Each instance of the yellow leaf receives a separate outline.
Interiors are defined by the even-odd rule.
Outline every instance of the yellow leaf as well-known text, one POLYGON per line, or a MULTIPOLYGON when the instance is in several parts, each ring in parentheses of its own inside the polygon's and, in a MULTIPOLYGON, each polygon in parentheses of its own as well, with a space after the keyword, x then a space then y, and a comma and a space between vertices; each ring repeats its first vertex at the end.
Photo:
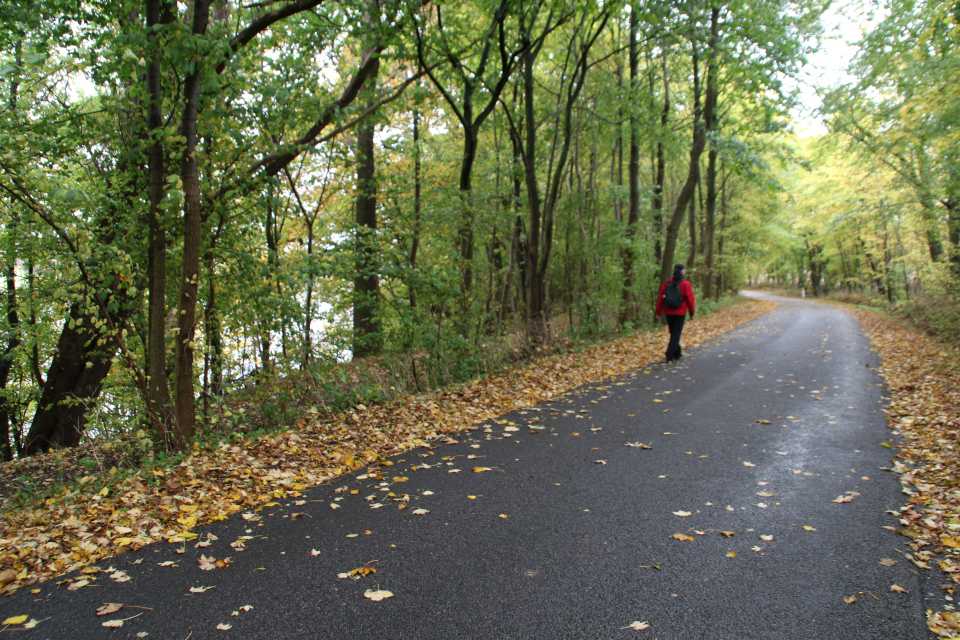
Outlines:
POLYGON ((193 513, 198 509, 198 505, 189 505, 183 504, 179 506, 179 510, 183 512, 189 513, 193 513))
POLYGON ((394 477, 392 482, 398 483, 408 482, 408 477, 394 477))
POLYGON ((903 594, 909 593, 907 590, 895 584, 894 584, 890 586, 890 591, 900 593, 905 593, 903 594))
POLYGON ((501 514, 500 513, 499 518, 505 519, 509 517, 505 514, 501 514))
POLYGON ((736 557, 737 553, 735 551, 731 551, 726 554, 726 557, 731 558, 732 558, 736 557))
POLYGON ((109 494, 109 490, 108 487, 103 487, 98 494, 99 495, 103 497, 105 497, 109 494))
POLYGON ((657 403, 661 403, 663 401, 660 399, 654 399, 653 402, 657 403))
POLYGON ((130 545, 133 539, 129 537, 122 537, 116 539, 113 541, 116 546, 125 546, 130 545))
POLYGON ((4 620, 3 625, 18 625, 23 623, 28 620, 28 615, 17 616, 8 618, 4 620))
POLYGON ((364 596, 374 601, 380 601, 387 598, 393 597, 393 593, 389 591, 383 590, 368 590, 364 592, 364 596))

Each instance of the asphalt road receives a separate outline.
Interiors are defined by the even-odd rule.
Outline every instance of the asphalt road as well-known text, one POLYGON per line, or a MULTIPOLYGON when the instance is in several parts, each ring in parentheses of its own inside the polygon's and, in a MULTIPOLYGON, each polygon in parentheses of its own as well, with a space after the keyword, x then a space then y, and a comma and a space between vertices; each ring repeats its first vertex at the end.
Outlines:
POLYGON ((197 530, 218 537, 207 549, 161 543, 113 559, 132 579, 122 584, 103 577, 94 586, 71 591, 48 582, 0 601, 0 616, 28 615, 43 622, 16 637, 56 638, 245 639, 608 639, 612 638, 812 640, 927 639, 923 601, 937 591, 935 574, 921 575, 899 552, 905 549, 893 514, 904 498, 894 475, 883 469, 890 464, 877 359, 854 318, 828 305, 781 299, 777 310, 707 346, 688 350, 679 364, 642 366, 631 374, 593 384, 463 435, 461 443, 410 452, 383 471, 383 481, 357 475, 309 491, 303 506, 288 500, 262 510, 260 522, 234 518, 197 530), (233 560, 229 567, 202 572, 197 563, 200 553, 233 560), (104 601, 138 606, 102 618, 94 613, 104 601), (366 564, 378 572, 356 580, 336 576, 366 564), (394 597, 373 602, 365 591, 390 590, 394 597), (100 627, 103 620, 130 618, 118 630, 100 627), (248 535, 243 552, 229 544, 248 535), (624 628, 636 621, 650 624, 645 630, 624 628))

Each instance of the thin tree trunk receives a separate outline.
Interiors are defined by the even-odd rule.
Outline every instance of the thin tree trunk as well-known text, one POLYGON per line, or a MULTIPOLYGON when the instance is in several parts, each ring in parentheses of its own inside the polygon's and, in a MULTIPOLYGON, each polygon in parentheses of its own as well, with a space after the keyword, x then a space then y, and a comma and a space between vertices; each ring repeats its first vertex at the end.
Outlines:
POLYGON ((660 131, 657 137, 656 152, 656 175, 652 201, 654 228, 654 256, 657 263, 663 260, 661 240, 663 232, 663 215, 665 172, 665 138, 669 121, 670 105, 669 83, 667 61, 667 50, 662 51, 662 69, 664 92, 664 101, 660 119, 660 131))
MULTIPOLYGON (((173 442, 177 449, 184 449, 194 434, 196 427, 194 381, 195 332, 201 234, 201 200, 197 151, 198 141, 197 126, 202 75, 199 61, 193 71, 188 75, 184 84, 185 105, 182 116, 181 135, 185 138, 181 174, 184 197, 184 234, 182 279, 180 295, 176 343, 175 402, 177 423, 174 428, 173 442)), ((198 36, 205 34, 209 20, 210 0, 194 0, 191 34, 198 36)))
POLYGON ((707 196, 704 214, 704 226, 702 239, 704 254, 704 272, 701 282, 703 289, 704 295, 707 299, 714 297, 714 266, 715 258, 714 254, 717 194, 716 176, 717 172, 717 159, 718 153, 715 148, 711 148, 708 154, 707 181, 707 196))
POLYGON ((148 324, 146 361, 149 390, 147 402, 157 417, 158 424, 152 426, 152 437, 157 447, 169 447, 169 431, 174 418, 167 377, 166 342, 166 238, 160 206, 163 199, 166 173, 163 139, 162 89, 160 64, 161 46, 157 29, 160 25, 172 22, 174 17, 168 0, 146 0, 146 19, 149 62, 146 67, 147 102, 147 128, 150 141, 148 152, 148 192, 149 198, 148 223, 148 324))
MULTIPOLYGON (((0 390, 5 390, 12 369, 14 352, 21 344, 17 306, 15 273, 14 262, 10 259, 7 267, 6 280, 6 294, 7 320, 9 335, 8 343, 0 359, 0 390)), ((10 395, 5 395, 0 398, 0 460, 5 461, 12 460, 15 452, 10 443, 10 417, 15 411, 10 395)))
MULTIPOLYGON (((623 252, 623 288, 622 293, 621 324, 636 321, 637 309, 635 286, 635 264, 637 257, 636 238, 639 221, 640 188, 639 184, 640 152, 639 116, 636 109, 632 109, 630 120, 629 187, 629 205, 626 232, 626 246, 623 252)), ((629 46, 630 84, 631 103, 638 96, 639 82, 639 68, 637 35, 639 22, 636 5, 632 5, 630 15, 629 46)))
MULTIPOLYGON (((696 134, 690 154, 690 161, 687 179, 681 191, 668 226, 660 275, 660 280, 667 280, 672 272, 672 264, 676 250, 676 246, 680 228, 687 207, 694 196, 698 178, 700 157, 705 146, 706 138, 706 126, 697 113, 694 126, 696 134)), ((717 97, 716 78, 716 59, 719 37, 719 9, 714 7, 711 11, 711 34, 709 44, 707 83, 703 120, 712 119, 717 97)))
POLYGON ((417 306, 416 292, 417 288, 416 268, 420 239, 420 232, 422 209, 422 192, 420 142, 420 115, 419 108, 415 108, 413 115, 414 189, 414 222, 409 259, 409 263, 411 275, 408 286, 410 307, 415 310, 417 306))

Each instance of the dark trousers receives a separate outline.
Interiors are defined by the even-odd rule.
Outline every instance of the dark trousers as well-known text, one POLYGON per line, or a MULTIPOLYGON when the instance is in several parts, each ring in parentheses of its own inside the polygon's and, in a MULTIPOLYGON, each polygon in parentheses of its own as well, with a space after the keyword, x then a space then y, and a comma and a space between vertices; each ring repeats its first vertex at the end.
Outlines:
POLYGON ((666 317, 670 335, 669 343, 666 352, 666 361, 678 360, 682 355, 680 344, 681 335, 685 321, 686 315, 668 315, 666 317))

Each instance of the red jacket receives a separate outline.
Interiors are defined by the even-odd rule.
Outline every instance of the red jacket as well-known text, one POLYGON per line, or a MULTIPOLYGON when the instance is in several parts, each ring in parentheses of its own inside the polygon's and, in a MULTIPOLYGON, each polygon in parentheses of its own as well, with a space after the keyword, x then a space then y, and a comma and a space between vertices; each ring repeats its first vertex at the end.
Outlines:
POLYGON ((689 312, 691 318, 693 318, 695 313, 695 298, 692 285, 687 279, 681 280, 679 284, 681 294, 683 302, 679 308, 665 308, 663 301, 664 295, 667 284, 673 280, 663 282, 658 298, 655 314, 659 316, 663 313, 670 315, 678 315, 682 316, 689 312))

